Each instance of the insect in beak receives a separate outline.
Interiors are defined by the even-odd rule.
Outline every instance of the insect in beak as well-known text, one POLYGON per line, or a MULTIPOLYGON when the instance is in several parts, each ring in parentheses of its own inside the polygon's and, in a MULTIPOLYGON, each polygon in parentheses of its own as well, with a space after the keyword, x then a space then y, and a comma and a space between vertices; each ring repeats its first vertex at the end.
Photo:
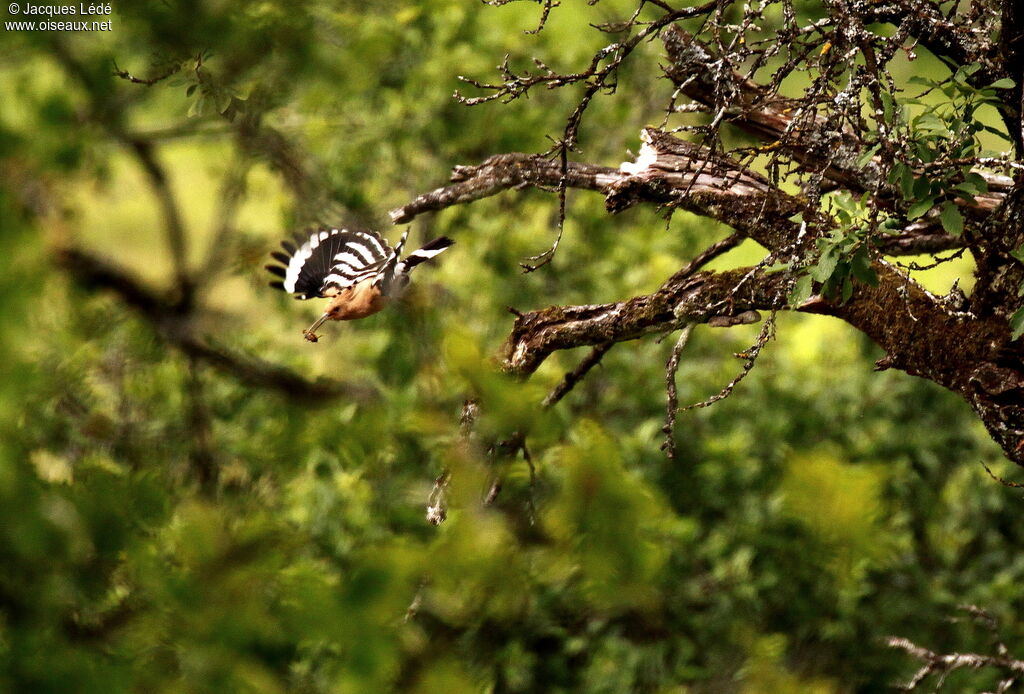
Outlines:
POLYGON ((303 335, 306 340, 310 342, 318 342, 319 338, 315 333, 315 332, 329 317, 328 313, 325 313, 315 321, 310 327, 303 331, 303 335))

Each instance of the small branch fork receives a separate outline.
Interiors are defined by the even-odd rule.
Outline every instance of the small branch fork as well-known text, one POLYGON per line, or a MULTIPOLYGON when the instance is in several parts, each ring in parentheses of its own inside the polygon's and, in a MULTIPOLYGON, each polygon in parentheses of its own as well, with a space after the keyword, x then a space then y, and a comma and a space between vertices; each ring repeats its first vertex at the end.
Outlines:
POLYGON ((762 328, 756 341, 752 346, 743 352, 734 355, 745 360, 741 372, 736 376, 718 393, 702 401, 681 407, 678 411, 687 411, 693 409, 707 407, 729 396, 739 382, 745 378, 753 368, 760 353, 767 342, 775 336, 775 313, 773 312, 768 319, 763 322, 762 328))
POLYGON ((885 644, 891 648, 902 650, 912 657, 924 663, 907 682, 899 687, 902 691, 916 691, 931 675, 937 675, 937 680, 932 691, 939 691, 943 686, 948 675, 961 668, 977 669, 988 668, 1002 672, 1002 676, 994 694, 1003 694, 1024 677, 1024 661, 1011 657, 998 632, 998 623, 994 616, 981 608, 971 605, 959 607, 991 632, 995 643, 996 655, 985 655, 973 653, 960 653, 940 654, 920 646, 905 638, 892 636, 885 639, 885 644))
MULTIPOLYGON (((543 84, 550 89, 581 83, 585 85, 584 93, 567 119, 562 136, 546 154, 557 157, 560 165, 557 191, 559 203, 555 240, 547 250, 528 259, 537 264, 521 263, 524 272, 532 272, 550 263, 554 257, 562 238, 565 219, 569 152, 576 150, 579 138, 579 130, 584 113, 595 96, 602 91, 614 92, 618 69, 641 43, 656 35, 665 27, 676 21, 706 15, 714 10, 719 4, 718 0, 713 0, 697 7, 671 11, 664 3, 654 3, 666 12, 653 21, 642 23, 644 27, 624 41, 612 43, 595 53, 588 68, 582 72, 570 74, 558 74, 538 59, 533 60, 542 72, 517 75, 510 69, 507 59, 498 67, 503 79, 501 83, 490 84, 460 76, 461 80, 492 94, 481 97, 465 97, 456 91, 453 97, 463 104, 473 106, 500 98, 504 104, 527 94, 532 87, 543 84)), ((605 25, 604 30, 629 34, 639 24, 639 15, 647 0, 640 0, 637 10, 627 22, 613 28, 605 25)), ((539 25, 532 33, 539 33, 544 27, 552 7, 558 4, 552 0, 543 0, 543 10, 539 25)), ((490 4, 507 4, 508 0, 491 0, 490 4)))

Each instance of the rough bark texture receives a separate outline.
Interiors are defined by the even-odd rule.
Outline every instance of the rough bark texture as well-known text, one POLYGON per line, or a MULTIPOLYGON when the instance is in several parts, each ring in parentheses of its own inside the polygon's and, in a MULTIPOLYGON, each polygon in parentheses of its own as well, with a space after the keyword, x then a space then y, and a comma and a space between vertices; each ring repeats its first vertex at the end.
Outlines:
MULTIPOLYGON (((996 315, 981 317, 929 293, 888 262, 878 260, 872 265, 880 280, 877 287, 859 284, 850 300, 842 304, 817 297, 797 309, 841 318, 869 336, 887 352, 881 368, 897 368, 933 381, 962 395, 974 408, 1011 459, 1024 463, 1024 449, 1021 445, 1024 386, 1020 348, 1010 341, 1006 319, 996 315)), ((791 221, 792 214, 806 210, 802 201, 779 190, 759 175, 657 130, 644 130, 645 147, 637 164, 626 164, 620 169, 570 162, 568 186, 604 193, 610 213, 646 202, 677 207, 717 219, 787 257, 805 248, 829 225, 818 216, 818 232, 791 221)), ((723 272, 706 272, 670 278, 656 293, 609 304, 553 307, 522 314, 516 320, 504 350, 504 367, 511 373, 528 376, 555 350, 629 340, 751 310, 784 310, 792 278, 785 272, 767 273, 753 267, 723 272)), ((560 180, 559 164, 541 156, 509 154, 491 157, 479 166, 457 167, 452 184, 423 195, 390 214, 397 221, 407 221, 421 213, 471 201, 524 185, 551 187, 560 180)), ((905 249, 894 243, 891 252, 920 252, 918 244, 907 243, 905 249)))
POLYGON ((506 370, 518 375, 527 375, 535 370, 551 352, 580 346, 626 341, 693 323, 707 323, 715 318, 737 316, 755 309, 781 309, 785 307, 789 279, 782 273, 766 274, 746 268, 721 273, 705 272, 671 278, 654 293, 615 303, 579 306, 553 307, 520 315, 516 320, 506 345, 504 363, 506 370))
MULTIPOLYGON (((964 397, 1011 460, 1024 465, 1024 355, 1020 340, 1011 339, 1009 317, 1018 309, 1024 266, 1012 253, 1024 243, 1024 186, 979 159, 917 159, 906 123, 895 117, 883 98, 898 93, 885 68, 897 53, 922 46, 954 66, 977 64, 967 80, 978 89, 1008 76, 1016 81, 998 107, 1021 158, 1021 85, 1024 79, 1024 13, 1008 1, 997 21, 982 3, 963 16, 925 0, 867 3, 851 0, 828 0, 824 18, 804 27, 790 17, 776 39, 789 45, 789 61, 766 83, 750 78, 777 50, 737 48, 712 30, 703 41, 671 23, 659 31, 668 58, 662 68, 676 88, 669 111, 681 94, 710 117, 711 124, 690 129, 705 134, 699 145, 653 127, 642 131, 639 157, 616 168, 524 154, 498 154, 475 166, 456 167, 451 184, 423 195, 390 214, 395 223, 407 222, 417 215, 529 185, 548 190, 580 189, 603 193, 609 213, 650 202, 668 210, 681 209, 722 222, 762 245, 770 253, 761 265, 724 272, 699 272, 703 256, 668 280, 655 293, 608 304, 552 307, 518 315, 504 350, 504 368, 517 375, 529 375, 555 350, 625 341, 694 324, 728 325, 743 321, 756 310, 783 310, 800 269, 813 265, 839 221, 828 216, 820 191, 841 188, 868 199, 872 214, 900 222, 900 229, 871 227, 867 248, 877 285, 855 282, 846 302, 816 294, 794 309, 837 317, 871 337, 886 353, 877 368, 895 368, 930 380, 964 397), (955 291, 945 298, 929 293, 886 257, 951 250, 969 251, 978 266, 976 287, 970 299, 955 291), (901 161, 923 182, 946 171, 947 180, 978 173, 988 190, 966 196, 951 186, 936 195, 933 210, 908 221, 908 205, 889 171, 901 161), (713 145, 717 129, 727 122, 760 139, 763 145, 728 155, 713 145), (801 99, 780 96, 780 83, 800 65, 813 62, 818 75, 801 99), (952 205, 963 212, 964 231, 947 234, 943 212, 952 205), (805 194, 791 195, 778 186, 782 167, 797 175, 805 194), (891 40, 866 28, 881 21, 897 27, 891 40), (791 271, 767 272, 767 266, 788 262, 791 271), (862 109, 872 110, 873 125, 866 125, 862 109), (745 76, 736 66, 754 63, 745 76), (757 156, 771 161, 752 169, 757 156)), ((519 97, 535 83, 552 83, 555 77, 509 76, 504 85, 490 85, 496 96, 519 97)), ((569 85, 597 72, 556 77, 569 85)), ((586 101, 569 118, 573 134, 586 101)))

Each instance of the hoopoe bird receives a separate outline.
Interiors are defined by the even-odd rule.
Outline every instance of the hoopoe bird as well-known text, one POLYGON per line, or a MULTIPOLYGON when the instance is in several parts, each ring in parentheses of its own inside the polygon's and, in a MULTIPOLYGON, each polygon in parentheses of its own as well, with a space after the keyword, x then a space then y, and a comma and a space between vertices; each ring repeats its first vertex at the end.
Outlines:
POLYGON ((400 295, 409 283, 409 274, 413 268, 449 248, 455 242, 445 237, 438 237, 401 260, 401 252, 408 235, 408 229, 393 248, 376 231, 330 228, 301 232, 295 235, 294 241, 286 240, 281 243, 284 252, 276 251, 270 255, 282 265, 268 264, 266 269, 280 279, 270 282, 271 286, 293 294, 297 300, 330 298, 325 312, 302 334, 309 342, 317 342, 319 338, 315 332, 326 320, 355 320, 375 314, 400 295))

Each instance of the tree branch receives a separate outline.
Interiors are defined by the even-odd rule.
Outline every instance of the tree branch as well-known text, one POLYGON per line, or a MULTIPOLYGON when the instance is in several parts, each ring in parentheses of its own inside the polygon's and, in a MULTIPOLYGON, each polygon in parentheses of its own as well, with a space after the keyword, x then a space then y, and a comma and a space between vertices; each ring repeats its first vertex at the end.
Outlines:
POLYGON ((987 667, 1005 671, 1015 679, 1024 675, 1024 661, 1004 655, 992 656, 970 653, 961 653, 939 654, 915 644, 908 639, 900 637, 890 637, 886 639, 886 646, 904 651, 909 655, 925 663, 906 684, 900 687, 903 691, 914 691, 930 674, 939 674, 942 679, 949 673, 961 668, 977 669, 987 667))
POLYGON ((983 68, 973 76, 977 84, 988 84, 1005 75, 995 67, 992 60, 994 48, 990 37, 981 32, 972 31, 968 22, 946 18, 937 4, 928 0, 896 0, 865 7, 863 19, 864 23, 883 22, 898 26, 906 24, 910 35, 916 39, 932 54, 958 65, 981 64, 983 68))
POLYGON ((574 369, 564 375, 563 379, 542 401, 542 407, 546 409, 556 404, 580 382, 592 368, 599 364, 604 355, 616 343, 608 342, 596 345, 586 357, 578 363, 574 369))
MULTIPOLYGON (((390 211, 389 216, 394 224, 408 223, 421 214, 471 202, 495 195, 506 190, 528 187, 551 188, 557 186, 562 174, 559 163, 543 156, 518 153, 493 155, 477 166, 455 166, 451 178, 452 184, 421 195, 405 205, 390 211)), ((616 168, 569 162, 565 181, 569 187, 603 192, 610 185, 621 178, 621 174, 616 168)))
POLYGON ((75 248, 65 248, 55 251, 55 262, 73 281, 84 289, 113 291, 129 306, 150 323, 162 338, 188 356, 202 361, 214 368, 252 386, 272 389, 290 398, 310 404, 325 404, 339 397, 344 397, 363 402, 371 401, 380 396, 375 388, 368 384, 343 382, 326 379, 311 381, 289 369, 260 359, 246 356, 212 345, 196 336, 189 316, 178 303, 146 286, 127 272, 101 259, 75 248))
POLYGON ((672 277, 655 293, 609 304, 555 307, 523 314, 517 318, 505 346, 503 366, 506 371, 521 376, 530 375, 553 351, 636 339, 652 333, 666 332, 687 324, 704 323, 717 316, 733 316, 755 309, 784 310, 790 281, 785 273, 757 273, 751 277, 749 267, 719 273, 702 272, 686 277, 672 277))
MULTIPOLYGON (((1011 460, 1024 463, 1024 378, 1016 375, 1021 349, 1011 341, 1004 317, 962 312, 960 306, 929 293, 897 268, 879 259, 871 263, 878 285, 855 284, 851 298, 843 303, 816 297, 798 309, 838 317, 870 337, 887 352, 886 365, 929 379, 963 396, 971 404, 1011 460)), ((774 260, 802 264, 816 257, 815 240, 837 226, 831 218, 729 159, 650 127, 642 132, 644 145, 636 162, 623 164, 619 169, 570 162, 566 174, 567 185, 604 193, 608 210, 614 213, 642 202, 683 209, 723 222, 767 248, 774 260)), ((678 273, 653 294, 609 304, 547 308, 518 316, 504 350, 504 370, 522 376, 529 375, 555 350, 636 339, 650 333, 671 331, 686 323, 722 322, 748 311, 785 309, 792 273, 768 273, 761 266, 718 273, 678 273)), ((532 185, 549 190, 561 177, 560 165, 542 157, 516 154, 491 157, 478 167, 457 167, 452 185, 437 189, 392 212, 395 221, 407 221, 421 213, 475 200, 505 190, 532 185)), ((917 253, 924 243, 943 244, 913 226, 886 251, 917 253)))
MULTIPOLYGON (((846 128, 836 130, 835 124, 799 100, 785 98, 731 70, 724 73, 718 67, 721 60, 709 47, 676 25, 667 27, 661 35, 669 61, 665 73, 683 94, 701 104, 723 110, 727 121, 770 144, 764 151, 783 151, 807 170, 821 174, 838 185, 858 193, 877 191, 889 187, 881 178, 880 158, 876 156, 866 163, 859 162, 863 149, 860 139, 846 128)), ((990 192, 978 194, 973 201, 960 199, 958 203, 981 219, 996 208, 1012 185, 1012 178, 978 168, 977 173, 986 180, 990 192)), ((941 232, 941 227, 930 225, 929 235, 938 236, 941 232)), ((939 12, 935 5, 909 0, 913 5, 924 4, 939 12)), ((949 23, 939 14, 942 24, 949 23)))

